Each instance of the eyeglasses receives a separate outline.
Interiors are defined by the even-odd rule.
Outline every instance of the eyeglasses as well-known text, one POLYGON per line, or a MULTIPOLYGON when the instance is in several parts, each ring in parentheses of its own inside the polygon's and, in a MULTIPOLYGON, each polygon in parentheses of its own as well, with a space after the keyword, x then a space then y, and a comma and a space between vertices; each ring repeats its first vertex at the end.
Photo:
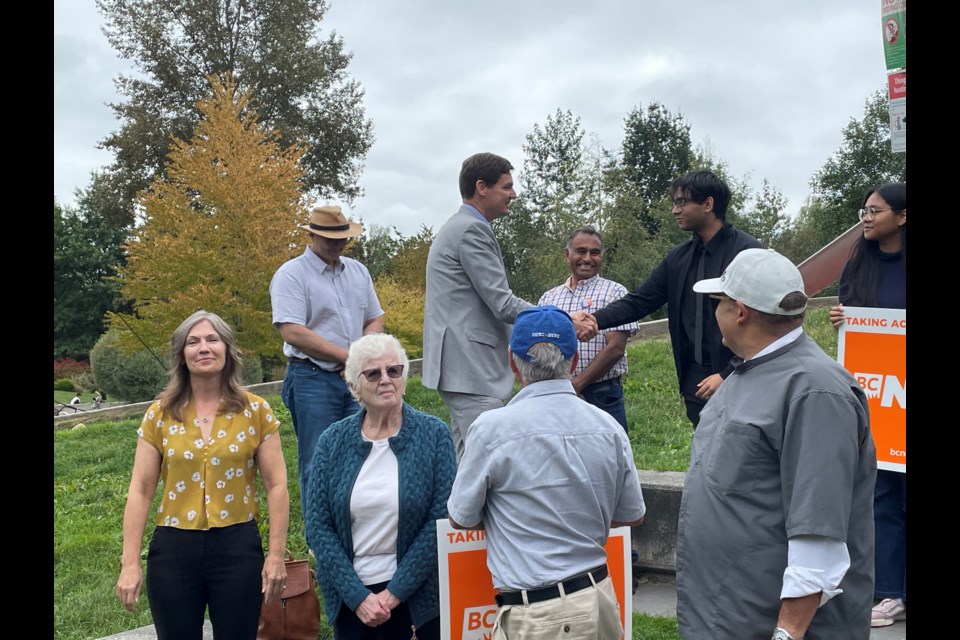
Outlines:
POLYGON ((878 213, 885 211, 891 210, 893 209, 889 207, 885 208, 879 208, 872 206, 866 208, 862 208, 858 210, 858 215, 861 220, 874 220, 878 213))
POLYGON ((686 198, 677 198, 672 201, 673 207, 681 209, 690 201, 686 198))
MULTIPOLYGON (((382 377, 382 373, 383 369, 370 369, 361 372, 367 381, 375 383, 380 381, 382 377)), ((389 378, 396 379, 401 377, 405 366, 400 364, 387 367, 384 368, 389 378)))

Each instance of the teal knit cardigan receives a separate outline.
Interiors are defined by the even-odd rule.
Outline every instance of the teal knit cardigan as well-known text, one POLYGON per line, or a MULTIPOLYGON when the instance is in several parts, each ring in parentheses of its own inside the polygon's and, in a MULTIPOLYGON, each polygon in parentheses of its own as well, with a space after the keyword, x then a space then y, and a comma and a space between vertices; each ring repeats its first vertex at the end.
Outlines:
MULTIPOLYGON (((456 472, 455 451, 448 426, 439 418, 419 411, 403 403, 401 430, 388 441, 398 461, 399 485, 399 520, 397 536, 397 569, 386 588, 409 607, 413 623, 418 627, 439 616, 438 564, 435 520, 447 517, 446 505, 456 472)), ((343 602, 352 611, 370 594, 353 569, 353 546, 349 507, 352 491, 360 469, 373 446, 361 437, 361 427, 366 411, 362 408, 358 413, 330 425, 319 437, 309 472, 304 518, 307 542, 316 557, 317 579, 322 594, 328 621, 333 625, 343 602)))

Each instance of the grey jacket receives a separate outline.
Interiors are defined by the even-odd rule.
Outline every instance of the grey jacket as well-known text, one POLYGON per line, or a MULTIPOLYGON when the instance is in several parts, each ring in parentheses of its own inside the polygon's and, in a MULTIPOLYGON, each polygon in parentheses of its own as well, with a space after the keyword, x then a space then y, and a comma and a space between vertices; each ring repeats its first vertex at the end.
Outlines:
POLYGON ((508 345, 514 319, 519 312, 533 305, 514 295, 508 285, 501 252, 490 225, 477 218, 465 204, 441 227, 430 248, 427 261, 423 340, 423 364, 422 383, 429 388, 506 398, 510 398, 514 378, 508 363, 508 345))

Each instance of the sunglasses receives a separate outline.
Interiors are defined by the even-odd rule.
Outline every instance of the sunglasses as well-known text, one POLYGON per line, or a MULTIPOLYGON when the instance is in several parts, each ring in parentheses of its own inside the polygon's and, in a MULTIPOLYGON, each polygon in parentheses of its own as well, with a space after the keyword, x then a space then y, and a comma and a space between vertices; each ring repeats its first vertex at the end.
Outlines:
POLYGON ((379 382, 382 377, 382 371, 385 370, 389 378, 396 379, 401 377, 405 366, 399 364, 386 367, 383 369, 371 369, 360 372, 369 382, 379 382))

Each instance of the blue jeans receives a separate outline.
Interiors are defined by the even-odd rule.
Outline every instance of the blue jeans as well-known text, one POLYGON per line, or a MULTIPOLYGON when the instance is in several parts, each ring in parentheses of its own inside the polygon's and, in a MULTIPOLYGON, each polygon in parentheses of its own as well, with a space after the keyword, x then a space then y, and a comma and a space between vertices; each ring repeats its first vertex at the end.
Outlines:
POLYGON ((906 473, 886 470, 877 470, 874 505, 875 531, 875 596, 880 599, 889 598, 898 598, 906 600, 906 473))
POLYGON ((622 384, 620 376, 612 379, 594 383, 584 388, 581 394, 585 401, 603 410, 615 418, 629 434, 629 428, 626 416, 622 384))
POLYGON ((330 425, 357 412, 360 407, 338 372, 329 372, 314 364, 292 360, 288 365, 281 394, 282 400, 289 411, 298 443, 298 474, 302 506, 306 498, 306 485, 310 465, 319 435, 330 425))

